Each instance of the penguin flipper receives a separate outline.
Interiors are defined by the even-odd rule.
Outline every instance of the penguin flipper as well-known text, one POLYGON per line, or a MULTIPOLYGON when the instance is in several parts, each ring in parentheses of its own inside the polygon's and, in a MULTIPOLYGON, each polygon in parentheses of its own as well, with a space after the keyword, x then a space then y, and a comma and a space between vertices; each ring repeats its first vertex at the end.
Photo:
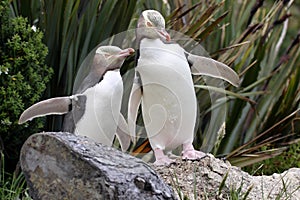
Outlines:
POLYGON ((57 114, 59 115, 64 114, 69 112, 69 105, 72 103, 70 97, 56 97, 58 98, 53 98, 42 101, 35 104, 25 110, 21 115, 18 123, 21 124, 38 117, 49 115, 57 114))
POLYGON ((136 123, 138 112, 139 107, 141 103, 142 95, 142 86, 140 78, 138 74, 136 72, 133 84, 129 98, 128 111, 128 123, 129 133, 131 137, 131 139, 135 144, 136 134, 136 123))
POLYGON ((118 122, 118 126, 116 131, 116 135, 120 143, 122 151, 126 151, 129 148, 130 144, 130 139, 131 141, 129 134, 128 125, 122 114, 120 113, 118 122))
POLYGON ((188 61, 191 65, 191 73, 195 75, 205 75, 213 77, 222 79, 230 83, 236 87, 239 85, 239 77, 235 71, 225 64, 210 58, 195 55, 188 53, 187 57, 188 61))
POLYGON ((70 97, 72 104, 72 105, 69 110, 69 112, 64 116, 63 127, 63 131, 71 133, 74 133, 76 125, 78 122, 82 117, 85 112, 86 99, 87 99, 86 95, 82 94, 77 94, 70 97))

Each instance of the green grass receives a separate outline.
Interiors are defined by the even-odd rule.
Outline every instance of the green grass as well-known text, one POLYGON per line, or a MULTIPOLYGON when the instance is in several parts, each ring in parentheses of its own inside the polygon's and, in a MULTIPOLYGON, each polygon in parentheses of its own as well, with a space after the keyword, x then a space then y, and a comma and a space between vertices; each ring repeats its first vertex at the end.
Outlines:
POLYGON ((0 177, 0 199, 3 200, 15 200, 19 199, 26 200, 31 200, 30 196, 28 194, 28 188, 26 188, 26 182, 23 173, 21 173, 17 174, 19 175, 6 173, 3 166, 4 166, 5 162, 4 161, 4 156, 2 152, 1 154, 0 177))

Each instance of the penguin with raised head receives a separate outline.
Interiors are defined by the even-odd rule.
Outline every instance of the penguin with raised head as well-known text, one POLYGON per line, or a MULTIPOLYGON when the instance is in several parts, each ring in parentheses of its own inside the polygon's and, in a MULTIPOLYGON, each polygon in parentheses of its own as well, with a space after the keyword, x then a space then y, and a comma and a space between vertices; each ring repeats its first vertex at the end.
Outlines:
POLYGON ((148 138, 156 159, 154 164, 159 165, 167 165, 174 161, 163 152, 172 150, 182 145, 183 149, 182 154, 182 159, 199 159, 207 155, 200 151, 196 151, 192 144, 194 136, 194 130, 196 122, 197 101, 191 74, 198 75, 205 75, 225 80, 237 87, 239 80, 239 76, 230 68, 224 64, 209 58, 190 54, 183 49, 179 44, 171 42, 170 36, 165 29, 165 21, 162 15, 158 11, 152 10, 147 10, 142 12, 137 25, 136 35, 138 46, 137 55, 138 55, 134 81, 129 99, 128 112, 128 121, 129 131, 132 137, 135 137, 136 120, 140 103, 142 107, 142 114, 148 138))
POLYGON ((19 124, 25 123, 27 121, 37 117, 55 114, 67 114, 64 121, 64 130, 73 133, 89 137, 93 139, 97 142, 111 146, 116 133, 121 145, 123 151, 129 147, 130 139, 127 133, 128 129, 127 124, 120 112, 123 90, 123 82, 119 71, 126 57, 135 51, 131 48, 125 49, 123 50, 115 46, 101 46, 96 51, 93 60, 91 70, 80 86, 74 96, 52 98, 34 104, 23 112, 19 119, 19 124))

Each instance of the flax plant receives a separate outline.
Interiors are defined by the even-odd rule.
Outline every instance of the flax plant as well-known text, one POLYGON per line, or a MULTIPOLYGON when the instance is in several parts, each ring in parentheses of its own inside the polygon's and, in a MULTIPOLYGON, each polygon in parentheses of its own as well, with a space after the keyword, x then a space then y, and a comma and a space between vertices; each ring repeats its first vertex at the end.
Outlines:
MULTIPOLYGON (((300 97, 300 50, 299 46, 300 32, 300 26, 296 10, 299 6, 299 2, 292 0, 279 0, 275 1, 253 0, 238 1, 222 0, 197 1, 193 0, 148 0, 128 1, 118 0, 78 1, 74 0, 58 1, 43 0, 39 1, 20 1, 12 0, 12 15, 22 15, 28 17, 31 23, 45 32, 45 42, 49 48, 48 63, 54 70, 55 75, 48 87, 48 97, 71 94, 76 73, 88 52, 105 39, 115 34, 134 27, 141 11, 145 9, 158 9, 166 18, 167 28, 183 33, 201 44, 211 57, 227 64, 239 74, 242 83, 237 89, 225 84, 225 90, 221 90, 217 87, 203 84, 203 80, 195 79, 195 88, 199 102, 198 126, 196 131, 195 146, 206 152, 214 152, 216 156, 224 156, 234 164, 240 166, 248 165, 277 155, 285 150, 287 146, 300 137, 299 107, 300 97), (209 92, 216 94, 223 93, 222 97, 212 104, 209 92), (262 147, 269 147, 269 151, 262 151, 262 147)), ((60 122, 49 120, 48 129, 58 129, 60 122)))

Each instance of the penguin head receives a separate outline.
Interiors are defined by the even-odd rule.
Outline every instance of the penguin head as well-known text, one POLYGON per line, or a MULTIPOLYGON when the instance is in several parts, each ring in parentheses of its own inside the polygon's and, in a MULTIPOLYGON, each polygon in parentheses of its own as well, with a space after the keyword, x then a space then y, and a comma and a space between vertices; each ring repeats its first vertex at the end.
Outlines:
POLYGON ((134 49, 130 48, 124 49, 123 50, 118 47, 114 46, 101 46, 96 50, 95 55, 93 62, 94 69, 95 67, 97 71, 104 70, 106 71, 111 70, 120 69, 126 57, 134 53, 134 49), (102 67, 97 67, 100 66, 102 67))
POLYGON ((142 12, 138 21, 137 28, 137 34, 140 38, 144 37, 152 39, 156 39, 159 38, 164 41, 170 41, 170 36, 165 29, 165 21, 163 16, 158 11, 154 10, 146 10, 142 12))

